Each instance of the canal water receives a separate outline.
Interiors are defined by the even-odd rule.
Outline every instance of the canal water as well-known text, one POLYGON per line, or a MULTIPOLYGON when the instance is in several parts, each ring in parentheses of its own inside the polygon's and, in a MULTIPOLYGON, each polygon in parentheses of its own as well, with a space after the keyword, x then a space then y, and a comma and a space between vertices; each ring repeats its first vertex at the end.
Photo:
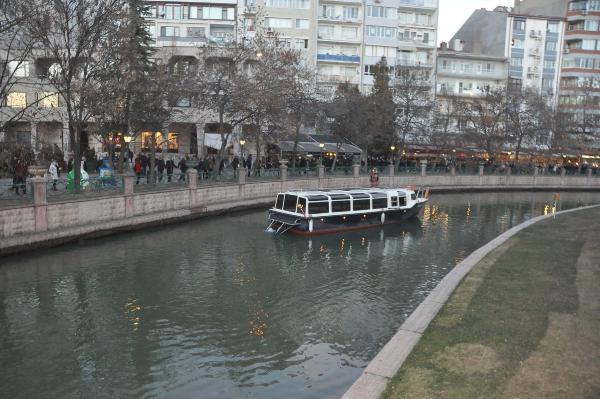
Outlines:
MULTIPOLYGON (((167 398, 336 398, 343 393, 417 305, 455 265, 473 251, 512 226, 541 213, 552 200, 553 193, 434 194, 420 219, 404 225, 314 238, 265 234, 266 212, 262 210, 137 231, 0 260, 0 398, 158 397, 167 398)), ((600 194, 563 193, 562 208, 600 202, 600 194)))

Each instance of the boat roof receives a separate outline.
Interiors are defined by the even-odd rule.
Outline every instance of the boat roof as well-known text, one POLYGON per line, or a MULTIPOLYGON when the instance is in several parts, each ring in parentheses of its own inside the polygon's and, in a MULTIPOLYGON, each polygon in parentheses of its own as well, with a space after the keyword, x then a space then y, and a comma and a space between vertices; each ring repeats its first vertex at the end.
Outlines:
POLYGON ((397 194, 398 192, 402 192, 408 195, 414 192, 413 190, 405 188, 350 188, 346 189, 319 190, 303 191, 289 191, 278 193, 283 194, 293 195, 306 198, 310 200, 316 200, 341 199, 358 198, 385 197, 389 194, 397 194))

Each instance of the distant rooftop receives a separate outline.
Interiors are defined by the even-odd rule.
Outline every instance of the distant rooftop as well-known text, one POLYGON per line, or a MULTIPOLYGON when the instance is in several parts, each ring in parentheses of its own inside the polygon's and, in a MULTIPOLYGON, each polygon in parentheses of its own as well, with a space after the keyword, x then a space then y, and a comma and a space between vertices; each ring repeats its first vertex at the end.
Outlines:
POLYGON ((568 1, 564 0, 515 0, 515 5, 513 13, 523 15, 542 17, 562 18, 566 17, 568 1))

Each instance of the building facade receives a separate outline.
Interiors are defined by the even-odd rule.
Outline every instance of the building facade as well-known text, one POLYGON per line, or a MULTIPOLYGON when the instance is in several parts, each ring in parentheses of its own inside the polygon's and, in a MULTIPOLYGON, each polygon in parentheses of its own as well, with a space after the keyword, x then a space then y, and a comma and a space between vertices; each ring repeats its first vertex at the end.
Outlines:
POLYGON ((579 133, 597 137, 593 146, 600 149, 600 140, 598 136, 600 132, 600 1, 569 1, 564 36, 563 58, 561 74, 559 104, 560 109, 573 115, 579 133))
MULTIPOLYGON (((435 63, 438 15, 438 0, 172 0, 147 0, 149 7, 145 17, 157 51, 154 56, 159 62, 196 64, 202 56, 202 47, 223 45, 252 34, 258 24, 274 34, 288 46, 301 50, 307 62, 315 68, 319 88, 325 96, 332 95, 338 84, 345 82, 356 85, 362 92, 369 92, 373 84, 372 67, 384 56, 391 67, 406 66, 427 70, 433 77, 435 63)), ((53 67, 51 60, 35 56, 22 65, 17 74, 20 81, 3 105, 6 114, 33 103, 38 98, 44 98, 33 109, 0 134, 0 140, 30 145, 37 151, 44 145, 58 146, 67 155, 71 150, 68 127, 63 105, 58 95, 40 83, 53 67)), ((158 132, 142 132, 131 145, 135 152, 147 150, 154 137, 163 152, 204 155, 208 147, 220 147, 220 139, 215 134, 215 116, 193 107, 191 102, 182 101, 176 116, 158 132)), ((96 137, 93 121, 82 134, 82 147, 102 151, 105 144, 96 137)))

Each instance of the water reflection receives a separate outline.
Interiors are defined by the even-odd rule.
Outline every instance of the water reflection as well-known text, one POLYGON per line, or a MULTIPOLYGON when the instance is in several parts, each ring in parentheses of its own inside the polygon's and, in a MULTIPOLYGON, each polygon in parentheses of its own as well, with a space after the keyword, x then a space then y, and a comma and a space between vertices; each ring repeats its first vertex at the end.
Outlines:
MULTIPOLYGON (((475 249, 517 223, 544 212, 545 205, 552 205, 552 193, 509 194, 434 195, 420 219, 398 226, 317 237, 273 236, 264 233, 265 212, 249 213, 148 230, 39 252, 34 256, 13 257, 0 260, 0 396, 13 398, 117 396, 203 397, 339 397, 415 307, 452 267, 475 249)), ((598 194, 562 193, 562 208, 600 201, 598 194)))

